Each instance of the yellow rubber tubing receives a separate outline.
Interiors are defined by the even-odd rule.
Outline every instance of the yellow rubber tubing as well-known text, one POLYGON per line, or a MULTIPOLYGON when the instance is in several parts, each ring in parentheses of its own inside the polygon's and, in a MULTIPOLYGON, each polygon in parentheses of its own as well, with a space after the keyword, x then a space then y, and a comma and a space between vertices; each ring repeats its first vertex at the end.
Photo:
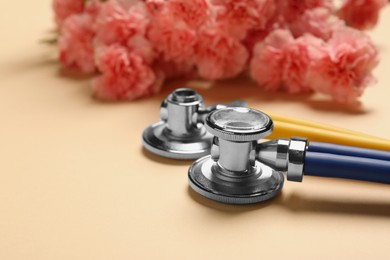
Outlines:
POLYGON ((290 138, 294 136, 304 137, 311 141, 325 142, 338 144, 373 149, 390 151, 390 141, 381 139, 370 138, 365 136, 359 136, 341 132, 337 132, 324 129, 318 129, 310 127, 303 125, 299 125, 283 122, 277 121, 274 125, 274 132, 266 139, 285 138, 290 138))
POLYGON ((283 116, 271 113, 270 112, 270 117, 274 120, 275 124, 279 124, 277 123, 282 122, 298 125, 310 127, 316 129, 322 129, 324 130, 336 132, 348 134, 361 137, 365 137, 371 139, 379 140, 383 140, 390 141, 384 138, 371 135, 368 134, 341 128, 321 123, 308 121, 309 120, 298 119, 296 118, 283 116))

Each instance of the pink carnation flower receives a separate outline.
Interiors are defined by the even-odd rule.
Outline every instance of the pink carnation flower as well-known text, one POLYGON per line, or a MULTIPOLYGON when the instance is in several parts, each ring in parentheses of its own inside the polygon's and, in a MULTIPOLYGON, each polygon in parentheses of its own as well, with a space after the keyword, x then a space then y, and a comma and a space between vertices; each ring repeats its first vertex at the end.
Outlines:
POLYGON ((111 1, 103 6, 97 20, 97 40, 101 43, 108 45, 116 43, 123 45, 126 45, 128 40, 135 35, 138 34, 144 35, 148 24, 145 14, 140 12, 137 8, 131 8, 128 10, 126 10, 119 5, 116 1, 111 1))
POLYGON ((63 23, 65 19, 74 14, 81 13, 83 10, 85 1, 83 0, 53 0, 52 5, 53 11, 54 9, 55 19, 56 23, 61 26, 63 23))
POLYGON ((206 0, 172 0, 168 2, 169 13, 172 14, 175 19, 180 19, 184 21, 189 27, 196 29, 202 25, 208 22, 209 18, 209 11, 210 7, 206 0))
POLYGON ((261 30, 250 30, 248 31, 246 36, 243 41, 242 41, 248 50, 250 54, 250 57, 252 57, 254 48, 257 43, 264 41, 264 40, 272 31, 280 29, 284 29, 288 30, 289 29, 287 25, 279 22, 277 18, 279 17, 274 17, 270 22, 270 23, 265 29, 261 30))
POLYGON ((146 8, 151 16, 154 16, 162 14, 166 9, 167 8, 167 4, 166 0, 148 0, 145 2, 146 8))
POLYGON ((148 35, 148 38, 151 42, 157 51, 161 54, 164 61, 167 62, 174 62, 178 63, 187 62, 192 59, 194 52, 194 47, 197 41, 196 32, 190 28, 182 21, 175 20, 173 17, 165 15, 159 15, 154 17, 151 23, 150 28, 148 35))
POLYGON ((87 13, 91 18, 94 25, 100 12, 102 7, 106 4, 105 3, 100 1, 101 0, 88 0, 88 1, 85 6, 84 11, 84 13, 87 13))
POLYGON ((146 13, 146 9, 142 8, 144 6, 135 4, 133 0, 128 3, 120 3, 115 1, 111 1, 103 6, 97 20, 97 33, 95 42, 98 48, 113 44, 119 44, 127 47, 134 53, 142 57, 147 63, 152 63, 155 57, 155 52, 153 46, 146 38, 146 32, 149 21, 146 13))
POLYGON ((93 38, 95 33, 92 27, 92 17, 86 13, 82 13, 84 14, 74 15, 70 17, 64 22, 59 40, 60 60, 66 67, 79 69, 83 72, 90 73, 95 71, 94 58, 93 38))
POLYGON ((99 57, 98 64, 98 69, 103 74, 93 81, 93 88, 95 92, 95 96, 100 99, 107 100, 131 100, 151 95, 158 92, 161 86, 162 78, 158 75, 146 64, 142 58, 137 55, 132 53, 125 47, 117 45, 111 45, 105 49, 99 57))
POLYGON ((282 68, 284 56, 284 48, 289 44, 293 43, 294 39, 292 35, 289 31, 285 30, 275 30, 266 37, 263 42, 259 42, 254 49, 253 57, 250 64, 250 69, 252 77, 260 86, 268 90, 278 90, 282 83, 282 68))
POLYGON ((353 103, 363 92, 365 87, 375 82, 374 78, 371 73, 373 69, 378 64, 378 55, 377 50, 369 37, 359 31, 353 29, 345 28, 335 32, 328 44, 328 55, 316 61, 310 73, 310 81, 313 89, 317 91, 331 95, 336 100, 340 102, 353 103))
POLYGON ((264 41, 259 43, 255 47, 253 57, 250 66, 251 75, 259 85, 268 90, 277 90, 282 87, 290 93, 297 93, 311 91, 307 79, 308 74, 312 61, 324 56, 323 42, 315 37, 308 35, 299 38, 295 40, 291 33, 287 30, 279 29, 270 33, 264 41))
POLYGON ((146 36, 140 34, 136 34, 128 40, 127 45, 127 46, 132 53, 136 54, 144 59, 148 64, 152 64, 155 60, 156 57, 156 53, 154 47, 150 41, 146 38, 146 36))
MULTIPOLYGON (((133 7, 138 6, 138 8, 144 6, 144 0, 107 0, 110 1, 116 1, 120 6, 126 10, 127 10, 133 7)), ((99 0, 101 1, 103 0, 99 0)), ((104 0, 103 1, 104 3, 104 0)))
POLYGON ((214 3, 223 6, 219 10, 217 17, 217 21, 223 23, 228 30, 230 34, 239 39, 244 38, 248 30, 264 30, 267 24, 274 14, 276 9, 276 5, 274 0, 223 0, 225 1, 218 0, 214 0, 214 3))
POLYGON ((311 87, 311 83, 308 79, 308 74, 311 68, 313 63, 317 60, 326 55, 326 51, 324 47, 324 42, 318 38, 308 34, 298 38, 292 43, 286 46, 284 50, 284 57, 282 67, 283 68, 282 73, 283 87, 290 93, 295 93, 308 92, 312 91, 311 87))
POLYGON ((331 10, 334 8, 333 5, 333 1, 331 0, 279 0, 278 3, 278 10, 283 19, 289 23, 299 18, 308 10, 320 7, 323 7, 328 9, 331 10))
POLYGON ((306 33, 309 33, 317 37, 327 40, 331 37, 334 31, 339 28, 345 26, 344 21, 333 15, 329 9, 321 7, 306 10, 303 15, 298 18, 293 22, 290 25, 291 30, 296 37, 300 36, 306 33))
POLYGON ((339 16, 347 22, 347 24, 358 29, 364 30, 365 29, 370 29, 375 26, 377 22, 379 17, 379 13, 380 9, 384 7, 388 2, 388 0, 346 0, 342 7, 339 11, 339 16))
POLYGON ((244 70, 249 54, 245 47, 236 39, 230 36, 218 27, 214 26, 205 29, 199 32, 199 37, 195 55, 196 64, 198 68, 199 75, 204 78, 211 80, 231 78, 236 76, 244 70))

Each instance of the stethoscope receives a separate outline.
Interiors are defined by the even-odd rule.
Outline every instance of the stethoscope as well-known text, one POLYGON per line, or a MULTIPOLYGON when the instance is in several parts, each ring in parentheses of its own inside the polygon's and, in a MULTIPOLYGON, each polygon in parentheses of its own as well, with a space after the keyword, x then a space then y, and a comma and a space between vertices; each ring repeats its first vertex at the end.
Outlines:
POLYGON ((188 173, 189 186, 198 193, 208 198, 219 202, 231 204, 249 204, 264 201, 275 197, 282 189, 284 182, 284 171, 288 181, 302 182, 304 175, 324 177, 333 177, 390 184, 390 152, 327 143, 311 142, 304 138, 278 139, 262 142, 258 142, 272 133, 274 124, 271 118, 266 114, 257 110, 246 107, 244 102, 236 102, 230 105, 216 105, 205 108, 202 97, 191 89, 177 89, 164 100, 161 106, 161 121, 146 128, 143 134, 143 143, 145 148, 155 154, 169 158, 182 159, 198 159, 190 167, 188 173))

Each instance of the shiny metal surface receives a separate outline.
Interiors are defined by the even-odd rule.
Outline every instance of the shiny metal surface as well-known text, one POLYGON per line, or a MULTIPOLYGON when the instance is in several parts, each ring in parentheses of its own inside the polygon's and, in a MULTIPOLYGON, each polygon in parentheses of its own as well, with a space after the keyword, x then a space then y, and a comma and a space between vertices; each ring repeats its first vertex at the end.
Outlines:
POLYGON ((189 183, 190 187, 200 194, 210 199, 229 204, 248 204, 263 201, 271 198, 277 195, 280 191, 284 182, 283 174, 256 160, 256 152, 257 140, 272 132, 273 127, 273 123, 269 116, 256 110, 239 107, 225 108, 212 112, 206 119, 206 128, 211 134, 215 135, 210 155, 197 160, 189 169, 189 183))
POLYGON ((249 204, 261 202, 275 197, 281 190, 283 186, 284 180, 283 174, 259 162, 256 162, 256 166, 249 172, 245 174, 239 174, 232 172, 225 171, 219 167, 218 163, 212 160, 210 156, 206 156, 196 161, 189 169, 189 185, 193 190, 209 199, 228 204, 249 204))
POLYGON ((249 166, 249 154, 253 148, 251 142, 233 142, 225 140, 219 138, 219 149, 220 151, 218 163, 225 169, 231 171, 240 172, 244 172, 248 170, 249 166))
POLYGON ((159 122, 150 126, 144 130, 142 139, 144 147, 151 152, 160 156, 168 158, 177 159, 196 159, 209 154, 210 150, 210 140, 212 139, 212 135, 211 135, 204 130, 195 136, 191 136, 178 138, 172 135, 166 127, 166 124, 163 122, 159 122))
POLYGON ((263 163, 273 168, 278 170, 287 172, 287 179, 290 181, 300 182, 303 180, 304 170, 305 153, 307 148, 307 139, 303 138, 295 137, 290 139, 278 139, 265 142, 258 145, 256 149, 256 158, 263 163))
POLYGON ((263 138, 271 133, 273 129, 273 121, 268 115, 256 110, 244 107, 228 107, 228 108, 216 110, 215 112, 209 114, 205 120, 205 124, 208 131, 213 135, 220 137, 220 138, 228 141, 245 142, 257 140, 263 138))
POLYGON ((227 107, 209 114, 205 122, 205 126, 208 131, 218 139, 219 153, 218 163, 224 168, 230 171, 234 171, 238 172, 247 171, 251 163, 250 157, 251 151, 255 149, 255 145, 252 142, 264 137, 272 132, 273 126, 273 122, 269 116, 259 111, 243 107, 227 107))
POLYGON ((288 152, 290 143, 290 139, 275 139, 277 140, 266 141, 268 142, 259 143, 256 148, 256 158, 260 161, 278 170, 285 171, 287 168, 288 152))
MULTIPOLYGON (((179 88, 172 92, 162 103, 160 109, 160 122, 153 124, 145 129, 142 136, 143 145, 147 150, 160 156, 176 159, 196 159, 209 154, 213 136, 207 132, 204 126, 204 121, 208 114, 214 110, 227 107, 228 105, 219 104, 208 107, 204 106, 203 98, 193 89, 185 88, 179 88)), ((237 106, 241 105, 245 106, 246 102, 236 101, 230 105, 237 106)))
POLYGON ((288 156, 287 178, 289 181, 302 182, 304 173, 303 171, 304 169, 305 154, 307 145, 307 139, 300 138, 294 137, 295 138, 291 138, 288 156))

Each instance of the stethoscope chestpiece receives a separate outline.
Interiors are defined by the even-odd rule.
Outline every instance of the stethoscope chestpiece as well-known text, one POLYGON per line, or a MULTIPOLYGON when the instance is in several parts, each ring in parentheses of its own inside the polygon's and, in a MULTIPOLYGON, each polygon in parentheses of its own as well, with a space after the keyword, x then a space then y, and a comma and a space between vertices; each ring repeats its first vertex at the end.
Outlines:
POLYGON ((198 111, 204 107, 204 103, 202 97, 195 91, 191 89, 182 88, 177 89, 166 98, 162 103, 160 110, 160 115, 161 121, 153 124, 144 130, 143 135, 143 143, 145 148, 151 152, 160 156, 177 159, 196 159, 207 154, 210 148, 210 144, 212 137, 205 129, 203 124, 199 123, 197 118, 198 111))
POLYGON ((231 107, 217 110, 209 114, 205 121, 205 128, 214 136, 211 150, 211 154, 200 159, 193 163, 189 170, 189 186, 198 193, 210 199, 220 202, 230 204, 249 204, 264 201, 274 197, 279 193, 283 186, 284 178, 282 173, 273 169, 257 160, 257 140, 264 138, 272 132, 273 128, 273 121, 269 116, 257 110, 241 107, 231 107))
MULTIPOLYGON (((227 106, 222 104, 205 107, 203 99, 195 90, 187 88, 180 88, 175 90, 162 102, 160 110, 160 117, 161 121, 151 125, 144 130, 142 138, 144 147, 149 151, 160 156, 175 159, 197 159, 210 153, 211 143, 213 136, 207 132, 204 126, 204 120, 209 113, 216 110, 227 106)), ((245 102, 237 101, 231 105, 245 106, 245 102)))

